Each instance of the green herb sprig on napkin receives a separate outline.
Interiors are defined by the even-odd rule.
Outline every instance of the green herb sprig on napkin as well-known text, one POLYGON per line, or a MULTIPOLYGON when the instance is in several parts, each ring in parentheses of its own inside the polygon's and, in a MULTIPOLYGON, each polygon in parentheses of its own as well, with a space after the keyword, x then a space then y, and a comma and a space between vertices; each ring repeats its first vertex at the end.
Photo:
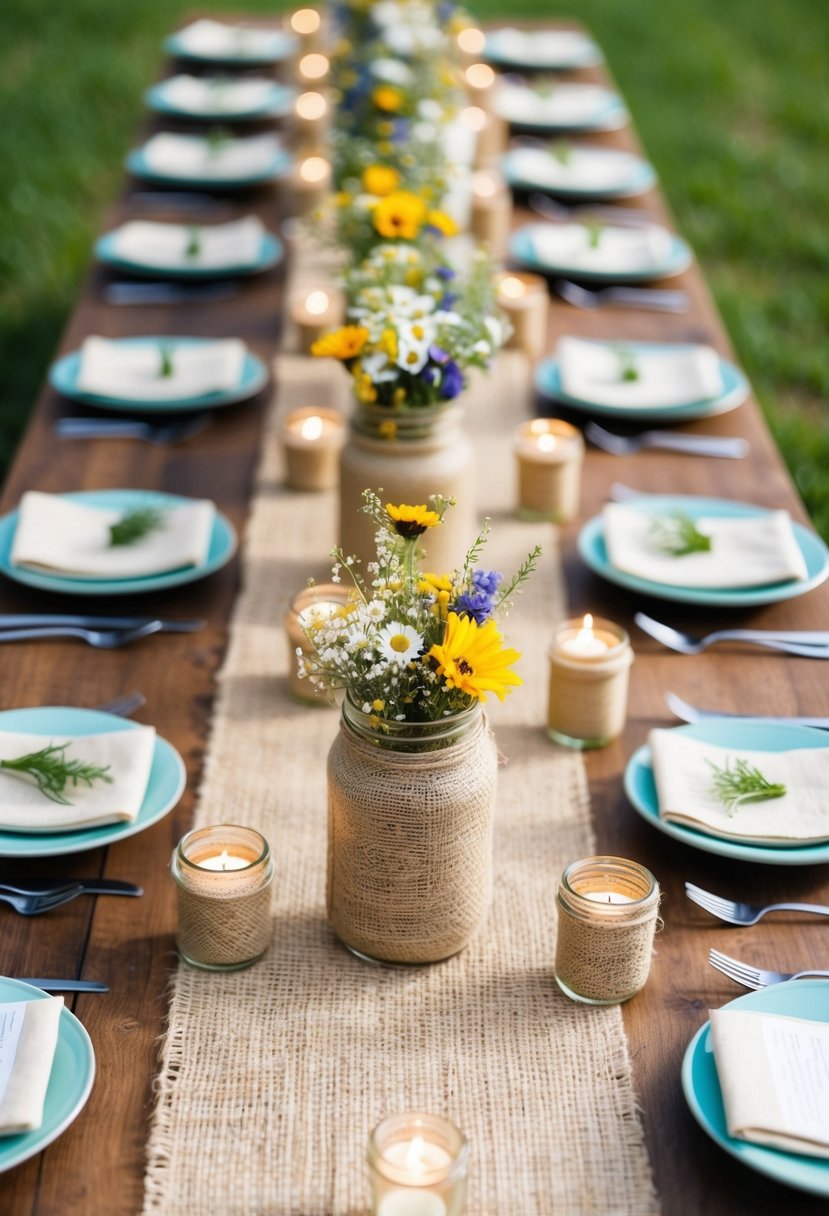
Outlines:
POLYGON ((691 517, 681 512, 677 512, 669 516, 652 518, 649 538, 653 547, 665 555, 679 557, 691 554, 710 551, 712 547, 711 537, 699 531, 691 517))
POLYGON ((605 226, 600 220, 589 218, 584 221, 584 225, 587 230, 588 236, 588 247, 594 249, 599 248, 604 230, 605 226))
POLYGON ((144 506, 128 511, 117 521, 109 527, 110 538, 109 547, 126 546, 134 543, 163 526, 165 512, 162 508, 151 506, 144 506))
POLYGON ((111 784, 114 780, 109 774, 110 766, 99 766, 87 763, 79 759, 67 760, 66 751, 70 743, 51 744, 36 752, 27 754, 14 760, 0 760, 0 768, 18 776, 31 777, 44 795, 52 801, 64 805, 73 805, 63 794, 68 784, 74 787, 81 785, 90 787, 98 780, 111 784))
POLYGON ((745 758, 736 758, 732 769, 729 761, 721 768, 709 760, 708 763, 714 773, 712 784, 713 791, 725 807, 728 814, 733 815, 743 803, 775 799, 783 796, 787 793, 785 784, 769 782, 756 766, 751 766, 745 758))
POLYGON ((171 343, 164 342, 159 344, 159 355, 160 359, 159 378, 171 378, 174 374, 174 365, 173 361, 174 347, 171 343))
POLYGON ((202 250, 201 229, 196 225, 190 225, 188 229, 188 242, 185 251, 186 258, 195 258, 199 256, 202 250))
POLYGON ((619 361, 619 379, 626 382, 631 382, 636 381, 640 378, 640 374, 635 354, 631 349, 622 343, 619 343, 614 346, 615 353, 619 361))

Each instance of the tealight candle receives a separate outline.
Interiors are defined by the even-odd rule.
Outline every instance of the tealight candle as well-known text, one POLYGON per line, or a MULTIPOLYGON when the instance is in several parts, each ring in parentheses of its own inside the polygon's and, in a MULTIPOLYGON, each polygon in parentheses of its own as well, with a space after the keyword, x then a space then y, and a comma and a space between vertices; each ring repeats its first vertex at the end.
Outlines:
POLYGON ((256 830, 235 825, 218 825, 190 831, 179 843, 173 855, 171 869, 178 888, 178 921, 177 944, 182 958, 191 965, 205 970, 232 971, 252 965, 266 950, 271 938, 270 891, 274 871, 268 843, 256 830))
POLYGON ((330 162, 322 156, 312 155, 297 162, 291 176, 291 189, 294 215, 306 215, 322 204, 330 193, 332 178, 332 168, 330 162))
POLYGON ((300 79, 308 83, 319 83, 327 77, 330 66, 328 57, 318 52, 311 52, 302 56, 298 64, 298 71, 300 79))
POLYGON ((486 168, 497 162, 506 150, 508 141, 508 125, 499 115, 489 112, 477 105, 470 105, 460 112, 458 119, 462 126, 473 133, 475 139, 474 160, 474 167, 480 169, 486 168))
POLYGON ((286 470, 286 484, 294 490, 319 491, 334 488, 338 482, 340 452, 345 440, 345 424, 342 416, 338 411, 325 407, 305 407, 288 412, 280 422, 280 434, 284 450, 286 470))
POLYGON ((456 40, 460 60, 464 67, 479 61, 485 47, 486 38, 483 31, 477 27, 469 26, 458 33, 456 40))
POLYGON ((406 1113, 384 1119, 371 1134, 367 1153, 372 1189, 372 1216, 461 1216, 465 1208, 468 1144, 462 1133, 447 1119, 428 1114, 406 1113))
POLYGON ((649 974, 661 892, 652 874, 638 863, 615 857, 600 856, 572 862, 563 872, 557 894, 558 925, 555 970, 556 980, 562 991, 574 1000, 591 1004, 615 1004, 629 999, 644 986, 649 974))
POLYGON ((311 90, 301 93, 296 100, 294 108, 294 127, 295 141, 298 148, 315 149, 322 148, 326 145, 329 120, 329 104, 327 98, 320 92, 311 90))
POLYGON ((565 522, 575 517, 579 510, 582 465, 584 456, 584 443, 581 433, 567 422, 557 419, 538 418, 522 425, 517 432, 514 445, 518 476, 518 514, 523 519, 565 522))
POLYGON ((316 49, 322 40, 323 23, 320 12, 313 8, 301 8, 292 13, 288 23, 291 31, 300 39, 304 51, 308 52, 316 49))
POLYGON ((546 281, 540 276, 522 272, 509 271, 496 276, 496 293, 498 306, 509 318, 512 328, 512 332, 506 343, 507 348, 521 349, 531 361, 537 361, 541 356, 546 345, 550 305, 546 281))
POLYGON ((487 110, 491 107, 496 92, 496 73, 488 64, 481 62, 476 62, 467 67, 464 73, 464 82, 471 101, 475 104, 487 110))
POLYGON ((626 720, 629 672, 634 657, 627 633, 615 623, 586 614, 582 621, 570 620, 563 623, 556 632, 550 655, 550 665, 547 732, 554 741, 576 748, 585 749, 604 746, 622 732, 626 720))
POLYGON ((497 261, 502 258, 506 250, 511 227, 512 207, 511 194, 502 176, 498 172, 480 171, 473 174, 471 183, 470 232, 479 241, 489 246, 492 255, 497 261))
POLYGON ((345 314, 345 300, 343 294, 338 288, 327 286, 313 288, 302 297, 294 298, 290 307, 290 312, 298 331, 298 344, 301 351, 308 352, 315 341, 327 330, 335 328, 344 322, 345 314))
POLYGON ((284 615, 283 622, 290 649, 289 681, 292 694, 298 699, 313 704, 330 704, 325 692, 316 688, 308 677, 299 677, 299 662, 308 643, 308 635, 315 627, 340 612, 350 601, 350 592, 346 586, 331 583, 306 587, 294 597, 284 615))

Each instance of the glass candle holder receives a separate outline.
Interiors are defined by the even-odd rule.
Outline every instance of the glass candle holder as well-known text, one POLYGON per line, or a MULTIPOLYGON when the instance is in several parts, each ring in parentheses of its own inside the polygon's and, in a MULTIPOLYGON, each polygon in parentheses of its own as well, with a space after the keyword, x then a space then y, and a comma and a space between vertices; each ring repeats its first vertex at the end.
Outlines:
POLYGON ((479 242, 487 246, 493 258, 498 262, 506 253, 512 222, 512 200, 511 193, 502 175, 492 170, 481 170, 472 174, 469 225, 470 234, 479 242))
POLYGON ((330 583, 306 587, 294 597, 283 618, 283 624, 287 635, 290 652, 289 682, 292 694, 298 699, 313 704, 330 704, 324 691, 316 688, 308 677, 299 677, 299 662, 303 649, 308 645, 306 629, 329 618, 346 606, 350 600, 349 590, 346 586, 330 583))
POLYGON ((584 441, 579 430, 561 419, 536 418, 522 425, 516 435, 514 445, 518 477, 518 514, 522 519, 567 522, 577 515, 580 503, 581 473, 584 456, 584 441))
MULTIPOLYGON (((533 362, 540 358, 546 345, 550 303, 546 281, 541 276, 528 273, 508 271, 496 276, 496 292, 497 304, 510 320, 512 331, 506 343, 506 348, 522 350, 533 362)), ((541 418, 535 422, 548 422, 541 418)))
POLYGON ((614 622, 586 614, 583 620, 567 620, 557 629, 550 653, 550 666, 547 733, 555 742, 579 749, 603 747, 621 733, 626 722, 629 672, 634 656, 626 631, 614 622))
POLYGON ((333 488, 338 484, 340 451, 345 441, 345 423, 341 414, 333 409, 321 407, 306 407, 288 412, 281 421, 280 432, 285 458, 285 476, 287 485, 294 490, 319 491, 333 488))
POLYGON ((205 970, 230 971, 249 967, 263 955, 271 940, 270 891, 274 870, 268 842, 256 830, 236 825, 219 825, 193 830, 181 839, 173 854, 171 870, 178 887, 178 922, 177 945, 182 958, 191 965, 205 970))
POLYGON ((313 343, 327 331, 341 325, 345 318, 345 299, 342 291, 333 286, 327 285, 323 287, 315 287, 302 296, 293 298, 290 304, 290 315, 297 329, 299 350, 304 353, 309 353, 313 343))
POLYGON ((465 1209, 468 1144, 465 1137, 450 1120, 434 1115, 411 1112, 387 1117, 371 1133, 367 1152, 372 1194, 371 1216, 461 1216, 465 1209))
POLYGON ((326 147, 330 122, 330 106, 327 97, 318 90, 311 89, 301 93, 296 100, 294 108, 293 135, 297 150, 313 150, 322 151, 326 147))
POLYGON ((557 894, 558 922, 555 974, 559 987, 572 1000, 590 1004, 614 1004, 626 1001, 643 987, 649 974, 660 899, 659 886, 652 874, 636 862, 609 856, 598 856, 573 862, 563 871, 557 894))
POLYGON ((290 189, 292 197, 292 210, 294 215, 307 215, 325 203, 331 191, 332 177, 332 166, 326 158, 316 154, 297 161, 292 171, 290 179, 290 189))

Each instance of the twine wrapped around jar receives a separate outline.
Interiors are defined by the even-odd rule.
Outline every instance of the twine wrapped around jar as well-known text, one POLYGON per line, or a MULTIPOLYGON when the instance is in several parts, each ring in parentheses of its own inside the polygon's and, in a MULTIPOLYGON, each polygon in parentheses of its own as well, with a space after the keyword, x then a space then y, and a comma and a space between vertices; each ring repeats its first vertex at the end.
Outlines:
POLYGON ((438 722, 394 724, 390 739, 370 728, 368 717, 345 699, 341 730, 330 751, 328 763, 328 920, 336 935, 355 953, 376 960, 411 964, 435 962, 461 951, 483 920, 491 899, 492 824, 498 753, 479 706, 438 722))

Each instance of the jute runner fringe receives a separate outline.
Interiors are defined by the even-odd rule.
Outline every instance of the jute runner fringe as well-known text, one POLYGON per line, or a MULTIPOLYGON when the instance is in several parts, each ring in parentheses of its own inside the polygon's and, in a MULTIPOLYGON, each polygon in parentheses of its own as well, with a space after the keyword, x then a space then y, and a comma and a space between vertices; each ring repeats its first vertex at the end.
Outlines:
POLYGON ((279 622, 288 600, 310 576, 325 576, 336 523, 334 494, 292 494, 283 488, 275 422, 279 409, 344 399, 342 369, 290 355, 279 359, 280 399, 270 421, 244 551, 244 588, 237 605, 213 725, 195 823, 230 821, 256 827, 269 839, 275 859, 272 947, 254 969, 222 976, 180 966, 174 981, 146 1173, 145 1216, 361 1216, 369 1212, 365 1152, 368 1133, 383 1115, 412 1108, 446 1114, 464 1130, 471 1144, 468 1216, 653 1216, 658 1210, 636 1105, 620 1010, 575 1005, 560 993, 553 978, 556 882, 566 862, 594 852, 583 766, 577 755, 551 745, 545 735, 547 647, 564 605, 554 529, 516 521, 509 431, 525 413, 529 371, 520 356, 509 353, 470 394, 466 424, 477 445, 479 508, 494 520, 484 565, 510 572, 536 540, 545 545, 543 564, 506 623, 510 644, 521 650, 524 687, 488 711, 502 757, 496 810, 494 903, 485 927, 462 953, 437 967, 399 969, 370 966, 349 955, 325 923, 326 754, 339 725, 335 710, 300 706, 287 693, 288 650, 279 622))

